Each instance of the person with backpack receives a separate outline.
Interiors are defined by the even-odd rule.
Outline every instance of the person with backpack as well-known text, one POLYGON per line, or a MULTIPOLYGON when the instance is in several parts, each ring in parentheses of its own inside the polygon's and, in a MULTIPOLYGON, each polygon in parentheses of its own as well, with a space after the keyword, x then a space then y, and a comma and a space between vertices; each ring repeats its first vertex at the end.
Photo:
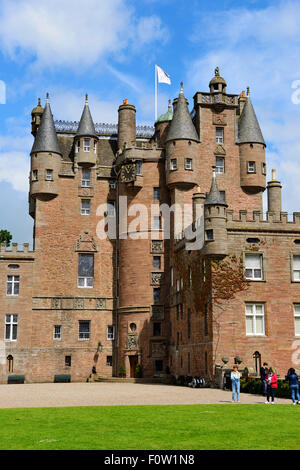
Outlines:
POLYGON ((298 376, 296 373, 294 368, 290 368, 287 375, 285 379, 289 382, 289 386, 291 391, 291 396, 293 404, 294 405, 296 404, 295 397, 296 395, 297 400, 297 404, 300 404, 299 387, 298 376))
POLYGON ((235 402, 235 395, 236 393, 237 401, 238 402, 240 402, 240 374, 236 365, 233 366, 233 371, 231 372, 232 392, 232 402, 235 402))
POLYGON ((265 402, 265 404, 269 404, 269 400, 271 396, 272 399, 272 404, 274 404, 274 399, 275 391, 278 387, 277 381, 278 381, 277 375, 274 372, 272 368, 269 368, 268 372, 266 376, 267 390, 267 399, 265 402))

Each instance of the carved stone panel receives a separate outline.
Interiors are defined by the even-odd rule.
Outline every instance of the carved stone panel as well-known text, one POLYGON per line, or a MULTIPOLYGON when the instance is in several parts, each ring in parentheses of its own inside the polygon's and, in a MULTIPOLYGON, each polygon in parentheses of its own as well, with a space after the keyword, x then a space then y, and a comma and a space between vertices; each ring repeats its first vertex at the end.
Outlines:
POLYGON ((152 240, 152 245, 151 249, 152 253, 163 253, 163 241, 159 240, 152 240))
POLYGON ((51 308, 54 309, 61 309, 61 299, 59 298, 52 298, 51 301, 51 308))
POLYGON ((76 309, 84 309, 84 299, 80 298, 76 298, 74 299, 73 300, 73 308, 76 309))
POLYGON ((152 272, 151 279, 151 284, 154 285, 158 286, 162 284, 163 280, 163 274, 165 273, 159 272, 152 272))
POLYGON ((97 298, 96 301, 96 309, 106 309, 106 299, 104 298, 97 298))
POLYGON ((82 234, 81 234, 76 243, 75 250, 76 251, 93 252, 97 252, 98 248, 96 243, 92 235, 87 231, 86 231, 82 234))
POLYGON ((152 357, 164 357, 166 354, 166 344, 164 343, 154 342, 153 341, 151 350, 152 352, 152 357))
POLYGON ((127 337, 127 349, 132 350, 138 349, 138 335, 136 334, 128 334, 127 337))
POLYGON ((223 126, 227 124, 227 121, 226 114, 222 113, 213 113, 213 117, 212 115, 213 120, 213 124, 216 125, 221 125, 223 126))

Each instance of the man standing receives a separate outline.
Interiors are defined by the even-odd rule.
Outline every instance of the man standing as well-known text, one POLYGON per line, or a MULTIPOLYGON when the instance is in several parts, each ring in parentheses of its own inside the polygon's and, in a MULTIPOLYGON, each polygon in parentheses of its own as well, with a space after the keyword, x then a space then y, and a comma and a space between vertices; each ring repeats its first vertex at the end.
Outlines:
POLYGON ((268 365, 265 361, 260 369, 260 376, 262 384, 262 393, 264 397, 266 395, 267 385, 266 380, 266 376, 268 373, 268 365))

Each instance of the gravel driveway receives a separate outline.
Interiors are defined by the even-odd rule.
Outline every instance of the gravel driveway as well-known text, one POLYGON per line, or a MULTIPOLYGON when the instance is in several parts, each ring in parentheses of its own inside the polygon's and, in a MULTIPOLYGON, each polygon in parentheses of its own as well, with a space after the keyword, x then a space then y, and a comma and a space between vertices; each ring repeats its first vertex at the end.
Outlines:
MULTIPOLYGON (((231 392, 217 389, 194 389, 187 387, 157 384, 111 383, 47 383, 43 384, 20 384, 0 385, 0 408, 54 407, 83 406, 141 405, 211 404, 225 404, 231 403, 231 392)), ((264 404, 265 398, 257 395, 241 394, 241 403, 254 404, 264 404)), ((275 403, 286 404, 292 404, 291 400, 275 398, 275 403)))

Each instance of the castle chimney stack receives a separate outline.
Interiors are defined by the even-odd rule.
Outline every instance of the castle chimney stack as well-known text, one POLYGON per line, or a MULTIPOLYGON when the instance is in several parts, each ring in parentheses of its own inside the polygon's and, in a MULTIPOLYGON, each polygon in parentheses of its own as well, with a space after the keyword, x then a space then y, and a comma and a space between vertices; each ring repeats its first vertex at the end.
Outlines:
POLYGON ((126 142, 129 144, 136 141, 136 109, 134 105, 129 104, 127 99, 124 100, 122 105, 120 105, 118 112, 119 113, 118 124, 118 148, 122 150, 126 142))
POLYGON ((282 200, 281 191, 282 187, 280 181, 276 180, 276 173, 275 169, 272 169, 272 180, 268 182, 267 188, 268 196, 268 212, 272 212, 272 213, 276 214, 276 217, 280 217, 280 214, 282 210, 282 200))

